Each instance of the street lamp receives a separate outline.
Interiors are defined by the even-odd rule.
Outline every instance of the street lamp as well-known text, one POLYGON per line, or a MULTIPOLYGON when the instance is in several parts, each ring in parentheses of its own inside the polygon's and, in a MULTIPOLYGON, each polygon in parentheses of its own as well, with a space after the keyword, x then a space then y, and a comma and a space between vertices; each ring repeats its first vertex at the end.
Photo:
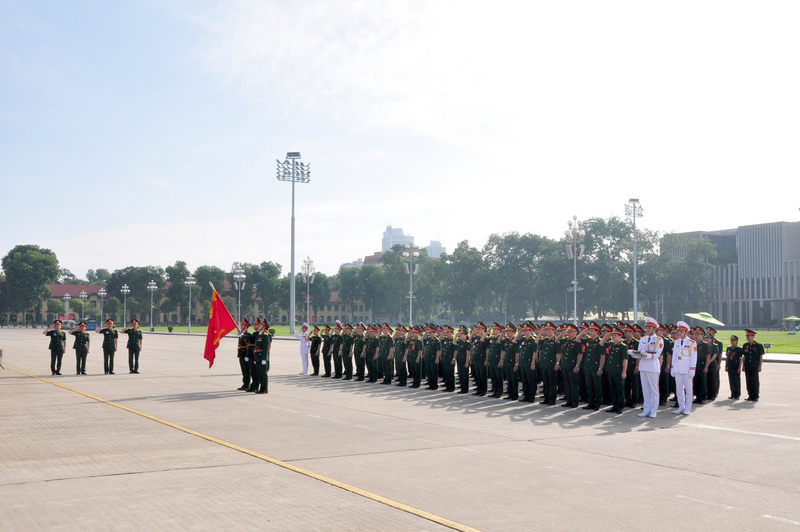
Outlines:
POLYGON ((188 319, 188 333, 191 333, 191 324, 192 302, 191 291, 193 286, 196 284, 196 279, 190 275, 186 278, 185 282, 189 289, 189 301, 188 314, 189 312, 188 319))
POLYGON ((87 293, 83 290, 79 293, 79 297, 82 301, 81 317, 81 321, 83 321, 83 316, 85 313, 84 311, 87 297, 87 293))
POLYGON ((574 276, 569 291, 573 292, 573 321, 576 326, 578 324, 577 305, 577 292, 583 289, 578 287, 577 274, 577 261, 583 259, 584 247, 582 243, 586 231, 582 228, 583 222, 577 219, 577 215, 573 215, 572 220, 567 221, 569 229, 565 231, 565 236, 572 239, 572 243, 565 246, 567 257, 573 260, 574 276))
POLYGON ((636 234, 636 217, 643 217, 643 209, 638 199, 631 198, 625 206, 626 217, 629 217, 633 219, 633 301, 634 323, 636 323, 638 319, 638 304, 637 281, 637 257, 636 234))
POLYGON ((69 313, 69 302, 71 298, 70 294, 68 292, 64 294, 63 298, 65 302, 65 319, 68 319, 69 313))
POLYGON ((291 228, 291 257, 289 317, 290 333, 293 335, 295 331, 295 263, 294 259, 295 255, 295 182, 306 183, 310 181, 310 164, 298 162, 301 157, 300 152, 288 152, 286 156, 286 160, 282 162, 277 159, 277 179, 283 181, 291 181, 292 185, 292 205, 291 228))
POLYGON ((413 292, 413 274, 418 273, 419 263, 414 264, 414 259, 419 257, 419 251, 412 241, 411 243, 405 245, 406 250, 402 254, 404 262, 405 273, 409 275, 410 283, 409 295, 407 297, 409 300, 409 325, 413 325, 413 301, 414 297, 413 292))
POLYGON ((124 311, 123 324, 127 323, 127 311, 126 313, 127 296, 130 292, 130 288, 127 284, 123 284, 120 291, 123 294, 124 298, 124 311))
POLYGON ((153 310, 154 306, 153 299, 154 293, 157 289, 157 284, 152 280, 147 284, 147 289, 151 294, 150 317, 150 332, 154 332, 153 315, 153 310))
POLYGON ((307 283, 306 302, 306 319, 310 321, 310 284, 313 284, 314 279, 314 275, 315 269, 313 260, 308 257, 304 259, 302 269, 304 281, 307 283))
POLYGON ((98 293, 101 299, 101 305, 100 309, 101 319, 101 323, 103 320, 103 300, 106 295, 106 291, 105 288, 100 288, 100 289, 98 293))
POLYGON ((232 270, 234 282, 234 288, 238 290, 237 323, 241 323, 241 291, 245 286, 245 282, 246 276, 243 269, 241 269, 239 263, 234 263, 232 270))

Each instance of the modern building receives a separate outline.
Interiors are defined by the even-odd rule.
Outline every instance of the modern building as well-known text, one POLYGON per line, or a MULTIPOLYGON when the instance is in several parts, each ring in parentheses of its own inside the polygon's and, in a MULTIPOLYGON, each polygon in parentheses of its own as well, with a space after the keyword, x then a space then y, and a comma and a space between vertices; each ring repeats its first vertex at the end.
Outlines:
POLYGON ((413 236, 404 234, 402 228, 394 228, 390 225, 388 225, 383 235, 382 242, 382 252, 386 252, 392 249, 393 245, 400 244, 405 245, 413 242, 414 240, 413 236))
POLYGON ((429 257, 437 259, 441 257, 442 254, 446 254, 446 248, 442 246, 441 242, 435 240, 431 240, 430 245, 423 248, 426 250, 429 257))

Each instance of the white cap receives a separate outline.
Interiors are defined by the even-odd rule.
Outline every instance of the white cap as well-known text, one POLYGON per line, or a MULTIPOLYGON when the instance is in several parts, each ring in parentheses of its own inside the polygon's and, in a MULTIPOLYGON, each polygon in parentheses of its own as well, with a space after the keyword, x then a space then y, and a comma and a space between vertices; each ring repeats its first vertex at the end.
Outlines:
POLYGON ((651 317, 647 317, 645 320, 645 324, 647 325, 651 325, 656 328, 660 327, 659 326, 659 323, 655 319, 651 317))
POLYGON ((690 329, 690 327, 686 322, 682 321, 678 321, 676 324, 676 327, 679 328, 685 329, 687 331, 691 330, 690 329))

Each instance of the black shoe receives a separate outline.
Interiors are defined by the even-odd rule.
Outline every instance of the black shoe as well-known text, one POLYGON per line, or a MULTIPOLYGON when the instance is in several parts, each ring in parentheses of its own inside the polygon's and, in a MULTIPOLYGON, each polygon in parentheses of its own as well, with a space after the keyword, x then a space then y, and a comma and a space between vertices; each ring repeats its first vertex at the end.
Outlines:
POLYGON ((461 390, 456 393, 460 394, 465 394, 470 393, 466 390, 461 390))
POLYGON ((705 400, 701 399, 698 399, 694 401, 694 404, 696 404, 700 405, 705 404, 705 400))
POLYGON ((732 399, 737 400, 741 399, 740 398, 740 396, 734 396, 736 397, 732 397, 732 399))
POLYGON ((237 390, 242 391, 246 390, 248 389, 244 386, 237 388, 237 390))
POLYGON ((564 403, 559 406, 564 407, 568 407, 568 408, 572 406, 572 403, 568 402, 566 403, 564 403))
POLYGON ((477 391, 472 394, 473 395, 477 396, 481 395, 481 394, 482 393, 477 391))
POLYGON ((632 401, 627 401, 624 406, 630 408, 632 408, 636 407, 636 403, 635 403, 632 401))
POLYGON ((391 381, 385 381, 385 380, 380 383, 383 385, 390 385, 391 383, 391 381))
POLYGON ((595 411, 599 411, 600 407, 596 405, 592 407, 592 410, 595 411))
POLYGON ((543 400, 538 403, 542 405, 546 405, 549 403, 545 400, 543 400))
POLYGON ((329 378, 331 377, 331 374, 326 374, 322 375, 322 377, 329 378))
POLYGON ((678 408, 678 404, 677 403, 673 403, 675 404, 670 405, 670 408, 678 408))
POLYGON ((511 396, 507 396, 502 398, 504 399, 502 400, 515 400, 515 398, 511 396))
POLYGON ((268 392, 260 390, 255 392, 257 394, 265 394, 268 392))
POLYGON ((608 413, 616 413, 617 408, 611 407, 613 408, 606 409, 605 412, 608 413))
POLYGON ((588 405, 581 408, 584 410, 592 410, 595 408, 591 405, 588 405))
POLYGON ((112 371, 109 372, 110 375, 114 375, 115 373, 112 371))
POLYGON ((759 399, 758 398, 754 398, 750 400, 753 402, 758 402, 759 399))
POLYGON ((103 373, 107 375, 107 374, 110 372, 106 371, 103 373))
POLYGON ((359 382, 364 381, 364 378, 363 377, 359 377, 359 378, 354 379, 354 381, 359 382))
POLYGON ((136 371, 131 372, 135 374, 139 374, 139 373, 138 369, 137 371, 136 371))
POLYGON ((622 414, 623 412, 623 408, 618 408, 614 411, 618 414, 622 414))
POLYGON ((414 384, 413 384, 408 387, 412 388, 417 389, 421 386, 414 384))
POLYGON ((81 371, 82 376, 83 375, 86 375, 86 372, 85 371, 81 371))
POLYGON ((666 406, 666 401, 660 401, 659 404, 659 406, 666 406))
POLYGON ((62 372, 58 371, 57 370, 56 375, 60 375, 59 376, 62 374, 60 373, 62 372))
POLYGON ((485 397, 486 396, 486 392, 482 392, 478 395, 481 397, 485 397))
POLYGON ((404 383, 398 383, 394 386, 400 387, 404 387, 408 384, 404 383))

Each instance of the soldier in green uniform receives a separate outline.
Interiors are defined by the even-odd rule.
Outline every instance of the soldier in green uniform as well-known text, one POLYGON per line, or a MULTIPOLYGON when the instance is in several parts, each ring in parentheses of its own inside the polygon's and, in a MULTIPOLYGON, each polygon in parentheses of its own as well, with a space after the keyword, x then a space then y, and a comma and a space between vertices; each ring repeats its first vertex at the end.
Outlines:
POLYGON ((367 366, 368 374, 367 382, 373 383, 377 382, 378 376, 378 355, 377 351, 379 346, 378 334, 378 330, 374 325, 370 325, 368 328, 365 340, 365 358, 367 366))
POLYGON ((456 366, 458 373, 459 394, 467 394, 469 391, 469 368, 470 354, 472 346, 467 337, 467 331, 466 327, 462 325, 459 329, 455 342, 456 354, 454 361, 454 365, 456 366))
POLYGON ((659 406, 665 406, 670 392, 670 373, 673 344, 665 325, 660 324, 656 329, 656 335, 660 337, 664 343, 664 347, 662 351, 661 364, 661 369, 659 377, 659 406))
POLYGON ((503 347, 501 358, 501 365, 503 369, 503 374, 507 383, 506 396, 503 400, 518 400, 519 380, 519 357, 517 353, 515 336, 517 332, 516 328, 513 324, 509 323, 506 327, 502 341, 503 347))
POLYGON ((320 358, 320 348, 322 341, 320 334, 320 328, 314 325, 309 336, 310 344, 310 350, 309 350, 313 371, 312 375, 316 376, 319 375, 320 358))
POLYGON ((443 328, 443 332, 437 366, 443 368, 444 376, 444 392, 455 392, 455 373, 456 347, 454 340, 454 328, 448 325, 443 328))
POLYGON ((321 377, 331 377, 331 358, 330 353, 332 341, 331 329, 328 325, 324 325, 322 332, 322 352, 324 368, 325 373, 321 377))
POLYGON ((540 328, 540 334, 537 340, 538 359, 542 371, 543 381, 543 391, 544 397, 540 404, 551 406, 555 404, 557 393, 557 373, 556 369, 557 345, 554 335, 555 331, 555 325, 551 322, 547 322, 540 328))
POLYGON ((86 375, 86 362, 90 344, 90 336, 86 329, 87 325, 82 320, 76 330, 70 331, 70 334, 74 336, 73 348, 76 354, 76 374, 81 375, 86 375))
POLYGON ((332 335, 331 346, 331 353, 333 361, 334 372, 333 379, 342 379, 342 359, 340 352, 343 340, 342 331, 342 325, 340 321, 336 320, 332 335))
POLYGON ((504 348, 503 339, 501 336, 502 326, 495 322, 492 327, 490 335, 485 340, 486 344, 487 358, 486 364, 488 376, 492 384, 492 389, 489 396, 495 398, 500 398, 503 394, 503 380, 501 356, 504 348))
POLYGON ((421 384, 421 380, 423 371, 423 343, 419 336, 421 331, 420 327, 416 326, 409 329, 409 338, 406 343, 406 358, 410 361, 412 369, 411 373, 412 381, 410 388, 419 388, 421 384))
POLYGON ((713 358, 709 365, 708 380, 708 394, 710 400, 716 400, 720 386, 720 371, 722 355, 724 351, 724 347, 721 341, 716 338, 717 330, 710 326, 706 328, 706 334, 710 336, 711 344, 715 346, 714 350, 717 354, 715 358, 713 358))
POLYGON ((354 342, 354 338, 352 334, 353 328, 350 324, 345 324, 343 328, 342 340, 342 344, 340 353, 344 368, 344 380, 352 380, 353 370, 352 350, 354 342))
POLYGON ((61 330, 62 324, 62 320, 56 319, 51 327, 44 331, 43 330, 43 335, 50 337, 49 349, 51 354, 51 369, 52 375, 61 375, 60 371, 66 343, 66 334, 61 330))
MULTIPOLYGON (((628 369, 624 383, 625 406, 631 408, 635 408, 639 400, 640 390, 640 384, 638 372, 636 365, 637 359, 628 354, 628 369)), ((628 350, 638 348, 638 341, 633 336, 634 330, 632 326, 623 322, 618 322, 617 325, 624 335, 622 341, 626 346, 628 350)))
POLYGON ((124 329, 123 332, 128 335, 127 347, 128 351, 129 371, 132 374, 138 374, 139 364, 139 355, 142 348, 143 338, 141 330, 138 327, 139 323, 137 319, 133 319, 130 326, 124 329))
POLYGON ((738 337, 733 334, 730 338, 730 346, 726 352, 726 370, 728 377, 731 394, 728 399, 739 400, 741 392, 741 374, 744 360, 743 355, 743 349, 738 346, 738 337))
POLYGON ((581 346, 580 342, 575 339, 577 332, 577 327, 572 324, 565 324, 562 336, 558 341, 558 347, 556 359, 556 370, 561 369, 564 383, 566 403, 562 404, 563 407, 576 408, 579 404, 580 387, 579 383, 580 373, 580 366, 582 357, 581 346))
POLYGON ((693 389, 696 399, 695 404, 704 404, 706 400, 710 399, 708 391, 708 377, 711 360, 716 357, 715 346, 711 342, 711 336, 706 337, 703 327, 695 327, 692 332, 693 334, 693 339, 697 344, 697 367, 693 382, 693 389))
POLYGON ((250 324, 244 317, 240 324, 237 347, 237 355, 239 362, 242 375, 242 386, 237 389, 245 392, 250 387, 250 356, 248 344, 249 344, 251 334, 248 331, 250 327, 250 324))
POLYGON ((438 390, 438 378, 437 361, 439 357, 439 352, 441 348, 441 344, 438 338, 436 338, 435 331, 433 327, 428 326, 423 343, 423 356, 427 380, 427 385, 426 389, 431 390, 438 390))
POLYGON ((613 404, 606 412, 611 413, 622 414, 625 402, 624 381, 628 373, 628 346, 621 340, 623 333, 618 327, 614 327, 610 333, 606 333, 601 340, 601 345, 607 345, 607 354, 606 367, 605 371, 609 374, 609 379, 612 388, 613 404))
POLYGON ((754 402, 758 401, 760 393, 760 381, 759 374, 762 368, 764 349, 762 344, 755 341, 756 332, 750 329, 746 329, 746 341, 742 348, 744 361, 743 366, 745 373, 746 386, 748 394, 746 400, 754 402))
POLYGON ((255 340, 254 355, 257 362, 259 377, 259 386, 255 393, 264 394, 268 394, 268 386, 269 356, 271 348, 272 337, 269 331, 268 323, 264 319, 260 330, 255 340))
POLYGON ((582 409, 598 411, 602 402, 602 392, 601 379, 606 356, 604 347, 600 345, 600 337, 599 339, 600 326, 595 322, 590 322, 589 327, 580 332, 578 339, 581 341, 581 348, 583 355, 584 378, 587 392, 587 405, 582 409))
POLYGON ((114 358, 118 343, 118 332, 114 327, 114 321, 110 318, 106 320, 104 327, 100 328, 96 332, 103 335, 103 341, 102 346, 104 357, 104 366, 105 374, 114 374, 114 358))
POLYGON ((364 356, 365 338, 364 336, 365 326, 362 322, 356 325, 353 335, 353 355, 355 360, 356 372, 356 376, 355 381, 364 381, 365 373, 365 360, 364 356))
POLYGON ((249 336, 248 343, 249 368, 251 381, 247 391, 249 392, 253 392, 257 391, 259 386, 260 372, 257 359, 255 355, 255 347, 256 341, 260 333, 263 329, 263 324, 260 318, 257 318, 253 326, 254 332, 249 336))
POLYGON ((394 362, 392 356, 394 341, 392 337, 393 331, 391 327, 388 323, 384 323, 382 333, 379 339, 379 362, 383 369, 383 380, 381 384, 386 385, 391 384, 393 377, 393 370, 394 362))
POLYGON ((472 347, 471 356, 473 368, 475 372, 476 390, 473 395, 484 397, 487 393, 488 387, 488 368, 486 362, 486 344, 485 342, 487 330, 485 324, 479 322, 471 329, 471 343, 472 347))
POLYGON ((408 376, 406 358, 406 338, 408 331, 402 324, 398 324, 395 329, 392 351, 393 360, 398 379, 396 386, 403 387, 407 385, 407 380, 408 376))
POLYGON ((516 341, 517 364, 520 371, 520 379, 522 383, 523 396, 518 400, 522 402, 533 402, 535 397, 537 386, 535 372, 535 363, 534 358, 536 351, 536 343, 532 335, 533 331, 533 327, 531 323, 527 322, 520 326, 521 335, 516 341))
MULTIPOLYGON (((601 386, 603 397, 602 404, 607 406, 613 404, 612 388, 610 383, 609 374, 604 365, 601 369, 603 369, 603 372, 601 376, 601 386)), ((599 333, 600 338, 611 332, 612 328, 609 324, 603 324, 599 333)), ((608 345, 604 345, 603 350, 606 355, 605 364, 608 365, 607 351, 608 353, 608 345)))

